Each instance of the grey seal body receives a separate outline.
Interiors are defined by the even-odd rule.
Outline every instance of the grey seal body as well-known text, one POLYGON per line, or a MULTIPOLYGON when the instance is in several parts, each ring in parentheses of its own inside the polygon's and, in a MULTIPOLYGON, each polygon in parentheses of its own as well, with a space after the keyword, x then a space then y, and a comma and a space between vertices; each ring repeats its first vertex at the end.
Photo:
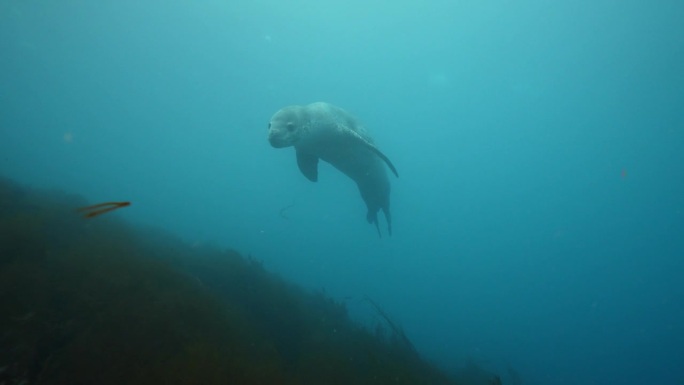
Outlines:
POLYGON ((356 182, 362 197, 367 206, 367 221, 375 225, 380 235, 377 213, 382 210, 387 222, 389 235, 391 235, 390 186, 386 166, 398 177, 397 171, 390 161, 375 145, 363 127, 348 113, 340 108, 324 102, 318 102, 303 106, 288 106, 275 113, 269 123, 268 140, 273 147, 278 148, 293 146, 296 152, 297 163, 300 170, 308 179, 315 182, 318 178, 318 163, 319 159, 329 163, 356 182))

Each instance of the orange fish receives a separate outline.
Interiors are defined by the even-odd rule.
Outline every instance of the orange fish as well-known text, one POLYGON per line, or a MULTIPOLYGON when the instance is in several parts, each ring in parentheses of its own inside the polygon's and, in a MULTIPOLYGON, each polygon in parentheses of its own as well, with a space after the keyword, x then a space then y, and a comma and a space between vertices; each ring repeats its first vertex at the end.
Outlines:
POLYGON ((119 208, 128 206, 132 203, 125 201, 127 202, 107 202, 89 206, 78 208, 77 211, 82 212, 85 219, 86 218, 91 218, 119 208))

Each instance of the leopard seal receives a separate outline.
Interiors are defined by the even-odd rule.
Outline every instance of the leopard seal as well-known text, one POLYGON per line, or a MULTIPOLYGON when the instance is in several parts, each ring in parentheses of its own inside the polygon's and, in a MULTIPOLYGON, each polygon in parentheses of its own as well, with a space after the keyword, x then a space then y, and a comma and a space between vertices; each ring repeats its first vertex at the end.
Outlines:
POLYGON ((362 198, 367 206, 366 220, 375 226, 381 236, 378 220, 378 211, 382 210, 387 222, 388 235, 392 233, 390 206, 390 183, 387 173, 387 167, 398 177, 396 169, 388 157, 379 150, 362 125, 351 115, 339 107, 323 102, 317 102, 306 105, 293 105, 282 108, 272 116, 269 123, 268 140, 272 147, 281 148, 293 146, 296 152, 297 165, 306 178, 314 182, 318 181, 318 163, 320 159, 330 164, 356 182, 362 198))

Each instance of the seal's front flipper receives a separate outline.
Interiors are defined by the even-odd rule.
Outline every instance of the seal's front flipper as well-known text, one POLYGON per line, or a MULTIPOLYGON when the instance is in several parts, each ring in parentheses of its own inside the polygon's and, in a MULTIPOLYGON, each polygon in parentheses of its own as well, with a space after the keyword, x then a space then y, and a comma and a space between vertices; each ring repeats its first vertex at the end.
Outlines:
POLYGON ((361 143, 365 146, 371 151, 373 152, 383 160, 393 173, 397 177, 399 177, 396 169, 392 163, 387 156, 380 151, 376 146, 364 138, 356 132, 350 129, 346 129, 347 133, 355 140, 361 143))
POLYGON ((297 162, 299 169, 310 181, 317 182, 317 174, 318 156, 298 150, 296 152, 297 162))
POLYGON ((383 160, 384 160, 387 165, 397 178, 398 177, 399 177, 397 171, 395 167, 386 155, 385 155, 378 149, 374 146, 372 146, 372 148, 377 155, 383 160))

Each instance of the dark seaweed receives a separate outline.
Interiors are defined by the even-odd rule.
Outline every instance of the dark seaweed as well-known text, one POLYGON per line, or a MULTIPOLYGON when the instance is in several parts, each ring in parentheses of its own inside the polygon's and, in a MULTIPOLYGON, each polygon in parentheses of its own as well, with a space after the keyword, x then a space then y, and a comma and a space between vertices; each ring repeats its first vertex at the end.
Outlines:
POLYGON ((237 252, 216 247, 193 247, 162 231, 154 229, 135 229, 119 220, 120 215, 111 214, 85 221, 73 209, 88 204, 82 198, 57 192, 32 191, 0 178, 0 384, 376 384, 452 384, 457 383, 424 361, 411 349, 399 348, 350 321, 344 304, 317 293, 308 292, 267 271, 257 259, 241 257, 237 252))

